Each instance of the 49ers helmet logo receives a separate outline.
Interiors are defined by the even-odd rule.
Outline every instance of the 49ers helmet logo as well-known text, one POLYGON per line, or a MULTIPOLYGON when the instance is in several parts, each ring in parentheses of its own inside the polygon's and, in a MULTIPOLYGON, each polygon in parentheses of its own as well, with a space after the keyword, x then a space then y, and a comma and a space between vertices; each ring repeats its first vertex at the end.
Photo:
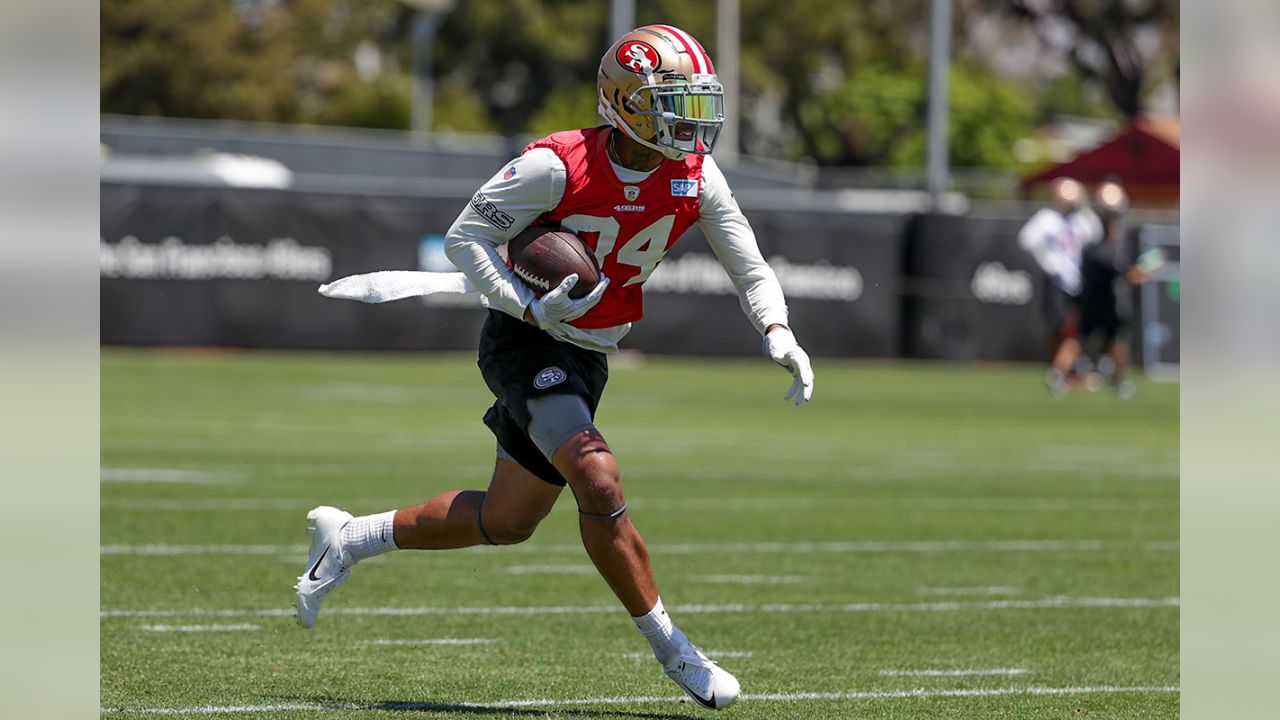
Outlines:
POLYGON ((619 64, 631 71, 637 73, 648 73, 656 70, 660 62, 660 58, 656 50, 647 43, 640 41, 632 41, 620 45, 616 53, 616 59, 619 64))

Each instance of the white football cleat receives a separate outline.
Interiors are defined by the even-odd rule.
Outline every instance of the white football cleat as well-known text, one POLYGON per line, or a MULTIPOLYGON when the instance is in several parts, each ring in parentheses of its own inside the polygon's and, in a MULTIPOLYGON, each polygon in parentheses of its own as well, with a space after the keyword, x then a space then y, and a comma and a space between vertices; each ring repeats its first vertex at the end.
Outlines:
POLYGON ((664 665, 666 674, 692 698, 702 706, 711 709, 723 709, 739 699, 740 687, 738 680, 707 657, 699 647, 689 644, 679 654, 664 665))
POLYGON ((341 529, 354 517, 349 513, 329 506, 319 506, 310 511, 307 516, 308 525, 307 530, 310 543, 308 560, 302 575, 297 578, 295 605, 297 621, 304 629, 315 626, 323 598, 330 592, 349 578, 351 565, 343 555, 341 545, 341 529))

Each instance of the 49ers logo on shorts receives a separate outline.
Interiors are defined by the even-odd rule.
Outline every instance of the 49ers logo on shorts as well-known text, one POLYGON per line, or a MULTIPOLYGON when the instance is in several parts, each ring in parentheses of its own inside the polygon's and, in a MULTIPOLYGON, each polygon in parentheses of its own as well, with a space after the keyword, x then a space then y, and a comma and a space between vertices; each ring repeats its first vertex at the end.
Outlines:
POLYGON ((536 389, 546 389, 564 382, 567 378, 567 373, 555 365, 541 370, 535 377, 533 384, 536 389))
POLYGON ((616 61, 625 68, 636 73, 650 73, 656 70, 660 62, 660 58, 656 50, 647 43, 640 41, 631 41, 620 46, 616 54, 616 61))

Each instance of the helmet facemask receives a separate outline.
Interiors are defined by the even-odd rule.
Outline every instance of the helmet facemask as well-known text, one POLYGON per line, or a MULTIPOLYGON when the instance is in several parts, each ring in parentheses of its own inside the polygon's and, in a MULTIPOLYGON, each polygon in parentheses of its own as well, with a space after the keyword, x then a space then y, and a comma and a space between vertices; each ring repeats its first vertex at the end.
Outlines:
POLYGON ((668 76, 663 83, 643 85, 631 98, 632 106, 649 108, 640 112, 653 118, 656 133, 653 140, 660 150, 669 149, 681 154, 708 154, 712 151, 724 121, 723 104, 723 89, 714 74, 700 74, 688 80, 679 75, 668 76))
POLYGON ((714 74, 696 74, 687 79, 681 74, 667 74, 660 83, 653 75, 625 101, 625 108, 633 114, 650 120, 655 131, 651 137, 640 137, 630 123, 622 119, 602 95, 601 110, 607 120, 624 131, 632 140, 658 151, 668 158, 679 160, 690 154, 709 154, 714 147, 724 121, 723 102, 723 88, 714 74))

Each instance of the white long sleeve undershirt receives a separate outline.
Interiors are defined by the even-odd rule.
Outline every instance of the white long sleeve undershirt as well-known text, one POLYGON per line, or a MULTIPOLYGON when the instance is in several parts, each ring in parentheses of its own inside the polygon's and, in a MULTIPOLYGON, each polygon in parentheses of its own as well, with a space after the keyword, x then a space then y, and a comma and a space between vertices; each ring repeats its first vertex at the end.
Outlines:
MULTIPOLYGON (((538 147, 504 165, 477 193, 446 234, 446 254, 486 299, 488 305, 520 319, 535 296, 508 268, 497 249, 562 200, 566 183, 566 168, 552 150, 538 147)), ((762 335, 770 324, 787 325, 788 317, 784 295, 775 274, 760 254, 755 235, 738 205, 721 171, 709 156, 704 161, 698 225, 737 290, 744 313, 762 335)), ((630 323, 607 328, 581 329, 566 325, 556 332, 558 338, 591 350, 612 353, 630 328, 630 323)))
POLYGON ((1020 230, 1018 238, 1019 246, 1034 257, 1036 261, 1057 286, 1072 295, 1079 294, 1081 279, 1080 274, 1081 252, 1084 247, 1101 239, 1101 223, 1092 211, 1083 209, 1064 215, 1053 208, 1045 207, 1036 212, 1020 230))

